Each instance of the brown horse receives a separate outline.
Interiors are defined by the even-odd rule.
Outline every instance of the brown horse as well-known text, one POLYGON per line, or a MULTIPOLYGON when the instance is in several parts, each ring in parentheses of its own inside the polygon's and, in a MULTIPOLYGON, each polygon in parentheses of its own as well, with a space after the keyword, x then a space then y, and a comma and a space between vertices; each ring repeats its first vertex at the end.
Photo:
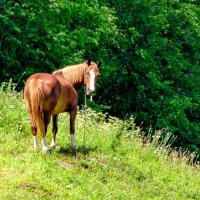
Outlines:
POLYGON ((75 150, 75 144, 74 140, 75 126, 74 127, 77 110, 78 96, 75 88, 78 89, 81 85, 85 84, 87 88, 87 94, 90 95, 95 90, 96 76, 99 76, 98 66, 100 66, 89 60, 82 64, 72 66, 68 73, 66 68, 57 71, 52 74, 42 73, 35 74, 29 77, 25 85, 24 90, 24 98, 26 107, 28 111, 31 123, 32 132, 34 139, 34 148, 38 148, 37 135, 37 128, 39 128, 41 132, 42 136, 43 151, 47 152, 48 148, 46 142, 46 133, 48 125, 50 121, 51 115, 53 121, 52 136, 53 134, 51 145, 52 149, 56 144, 56 134, 58 129, 57 124, 57 117, 59 113, 65 112, 69 112, 70 116, 70 125, 71 145, 73 150, 75 150))

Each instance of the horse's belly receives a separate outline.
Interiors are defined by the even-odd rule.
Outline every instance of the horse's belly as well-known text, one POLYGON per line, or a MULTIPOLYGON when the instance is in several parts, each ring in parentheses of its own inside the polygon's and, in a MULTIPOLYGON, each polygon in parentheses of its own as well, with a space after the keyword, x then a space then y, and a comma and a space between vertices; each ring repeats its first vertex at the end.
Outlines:
POLYGON ((60 113, 65 112, 68 108, 67 104, 64 102, 60 102, 62 103, 58 103, 54 109, 52 113, 54 115, 56 115, 60 113))

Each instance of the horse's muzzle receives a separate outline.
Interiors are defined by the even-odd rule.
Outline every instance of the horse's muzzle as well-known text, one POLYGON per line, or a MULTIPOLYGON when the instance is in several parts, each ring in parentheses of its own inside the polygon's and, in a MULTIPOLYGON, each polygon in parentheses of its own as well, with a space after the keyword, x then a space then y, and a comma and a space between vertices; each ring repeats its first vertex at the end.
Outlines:
POLYGON ((89 97, 90 96, 94 93, 94 90, 92 90, 89 88, 87 88, 86 93, 89 97))

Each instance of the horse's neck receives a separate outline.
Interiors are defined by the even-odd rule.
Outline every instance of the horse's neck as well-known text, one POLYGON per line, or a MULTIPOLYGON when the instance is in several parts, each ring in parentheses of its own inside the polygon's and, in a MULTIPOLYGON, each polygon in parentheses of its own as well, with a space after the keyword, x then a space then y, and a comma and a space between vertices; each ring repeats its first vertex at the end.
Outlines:
POLYGON ((77 91, 80 89, 78 88, 82 88, 80 87, 84 85, 84 81, 80 82, 82 83, 78 82, 80 83, 72 83, 72 85, 76 90, 77 91))
POLYGON ((83 65, 82 64, 78 70, 74 69, 75 70, 69 70, 66 75, 66 77, 75 89, 78 91, 80 87, 84 85, 84 80, 85 66, 83 65))
POLYGON ((56 71, 52 74, 56 75, 54 76, 59 75, 64 76, 65 79, 78 91, 80 87, 84 85, 84 79, 85 69, 85 65, 76 65, 78 66, 73 66, 66 69, 66 68, 61 69, 57 71, 56 71))

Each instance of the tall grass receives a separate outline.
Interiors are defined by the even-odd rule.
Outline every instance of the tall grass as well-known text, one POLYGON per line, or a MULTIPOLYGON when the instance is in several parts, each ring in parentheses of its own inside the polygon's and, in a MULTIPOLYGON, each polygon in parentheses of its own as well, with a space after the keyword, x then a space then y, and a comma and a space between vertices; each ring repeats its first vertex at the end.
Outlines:
MULTIPOLYGON (((0 195, 0 199, 60 199, 128 199, 182 199, 199 199, 200 195, 200 174, 199 167, 188 165, 189 157, 169 149, 171 136, 167 136, 163 143, 158 142, 162 132, 158 132, 155 138, 144 137, 139 127, 136 127, 133 119, 123 121, 113 117, 106 116, 101 113, 96 113, 91 110, 87 110, 86 121, 84 113, 78 114, 76 122, 76 136, 77 152, 75 156, 70 149, 69 118, 67 113, 59 115, 59 130, 57 136, 57 148, 51 151, 50 155, 43 154, 40 149, 34 152, 29 119, 24 105, 22 93, 16 93, 11 83, 0 88, 0 195), (84 131, 85 133, 86 140, 84 140, 84 131)), ((48 144, 50 144, 51 136, 51 127, 50 125, 47 135, 48 144)))

